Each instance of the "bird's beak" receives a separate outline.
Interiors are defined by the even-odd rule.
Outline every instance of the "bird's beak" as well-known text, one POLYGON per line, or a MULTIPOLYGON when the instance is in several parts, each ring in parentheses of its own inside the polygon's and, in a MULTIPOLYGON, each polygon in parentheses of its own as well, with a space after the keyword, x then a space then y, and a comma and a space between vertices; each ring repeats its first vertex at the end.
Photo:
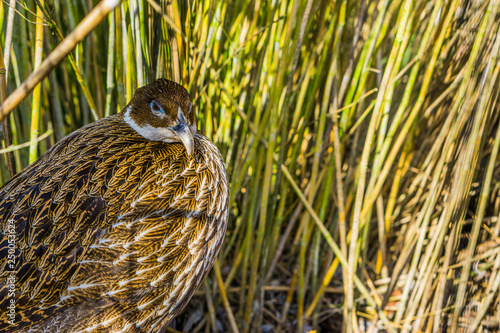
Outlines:
POLYGON ((188 155, 191 156, 194 150, 194 140, 193 135, 181 109, 179 106, 178 117, 178 124, 170 128, 177 136, 181 140, 185 147, 188 155))

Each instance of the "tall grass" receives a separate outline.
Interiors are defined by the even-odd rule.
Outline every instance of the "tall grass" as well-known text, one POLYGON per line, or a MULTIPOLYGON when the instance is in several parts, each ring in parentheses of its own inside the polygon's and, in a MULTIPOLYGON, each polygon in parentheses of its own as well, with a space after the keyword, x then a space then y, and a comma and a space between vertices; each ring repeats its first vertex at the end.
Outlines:
MULTIPOLYGON (((374 332, 383 329, 389 332, 470 332, 499 326, 500 244, 500 166, 499 87, 500 13, 498 0, 384 0, 192 1, 126 0, 11 114, 14 147, 4 148, 0 160, 2 182, 8 181, 6 151, 13 151, 18 172, 66 134, 96 119, 122 111, 136 88, 162 76, 187 86, 198 114, 198 126, 222 151, 231 181, 230 222, 225 243, 214 270, 175 326, 186 332, 240 331, 287 332, 321 331, 374 332)), ((12 91, 36 68, 43 48, 44 58, 99 1, 40 1, 16 3, 8 76, 8 91, 12 91)), ((9 42, 7 36, 9 5, 1 4, 2 46, 9 42)))

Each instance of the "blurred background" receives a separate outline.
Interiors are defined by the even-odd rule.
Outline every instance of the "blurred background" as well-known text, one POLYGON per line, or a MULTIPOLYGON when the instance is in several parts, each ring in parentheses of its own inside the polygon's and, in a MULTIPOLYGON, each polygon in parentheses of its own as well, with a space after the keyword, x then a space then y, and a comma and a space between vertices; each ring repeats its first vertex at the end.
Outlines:
MULTIPOLYGON (((198 114, 198 128, 216 143, 224 157, 231 183, 230 220, 224 246, 212 273, 168 332, 477 332, 495 332, 499 330, 500 240, 499 78, 500 0, 199 0, 126 0, 102 23, 26 98, 10 117, 14 145, 0 149, 0 179, 4 184, 9 178, 6 155, 13 154, 16 170, 20 171, 68 133, 92 121, 121 111, 136 89, 162 76, 183 84, 190 93, 198 114)), ((7 93, 13 92, 99 1, 95 0, 5 0, 0 3, 1 42, 7 71, 7 93)))

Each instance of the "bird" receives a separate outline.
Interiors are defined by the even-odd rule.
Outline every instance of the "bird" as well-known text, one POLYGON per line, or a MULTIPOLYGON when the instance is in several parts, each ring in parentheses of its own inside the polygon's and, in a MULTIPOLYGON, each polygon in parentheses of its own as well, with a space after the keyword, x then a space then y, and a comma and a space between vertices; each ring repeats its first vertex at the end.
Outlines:
POLYGON ((0 189, 0 309, 4 312, 14 304, 14 317, 12 321, 2 313, 0 332, 164 332, 175 317, 182 311, 213 265, 223 242, 228 220, 230 191, 224 162, 218 149, 207 137, 197 130, 195 113, 188 92, 182 85, 162 78, 136 90, 130 101, 120 113, 93 122, 67 135, 37 160, 15 176, 0 189))

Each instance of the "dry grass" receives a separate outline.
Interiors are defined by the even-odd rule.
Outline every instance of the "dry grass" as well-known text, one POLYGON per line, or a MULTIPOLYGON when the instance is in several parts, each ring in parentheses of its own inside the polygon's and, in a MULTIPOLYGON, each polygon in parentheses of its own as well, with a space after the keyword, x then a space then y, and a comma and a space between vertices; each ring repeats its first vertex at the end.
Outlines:
MULTIPOLYGON (((340 331, 343 322, 346 331, 466 332, 499 330, 500 243, 500 134, 498 104, 499 96, 500 0, 440 0, 234 1, 127 0, 87 38, 11 115, 14 147, 31 141, 30 149, 13 149, 17 172, 69 132, 93 120, 122 110, 135 88, 163 76, 187 86, 199 114, 199 127, 216 143, 225 157, 231 180, 231 221, 218 264, 176 325, 176 329, 187 332, 263 331, 268 332, 340 331), (48 133, 43 140, 37 139, 38 133, 48 133)), ((98 1, 47 1, 39 8, 31 2, 15 4, 12 47, 9 51, 8 92, 12 91, 35 69, 43 45, 43 59, 83 18, 98 1)), ((8 34, 7 2, 2 3, 2 46, 8 34)), ((2 150, 0 180, 8 181, 6 153, 2 150)))

